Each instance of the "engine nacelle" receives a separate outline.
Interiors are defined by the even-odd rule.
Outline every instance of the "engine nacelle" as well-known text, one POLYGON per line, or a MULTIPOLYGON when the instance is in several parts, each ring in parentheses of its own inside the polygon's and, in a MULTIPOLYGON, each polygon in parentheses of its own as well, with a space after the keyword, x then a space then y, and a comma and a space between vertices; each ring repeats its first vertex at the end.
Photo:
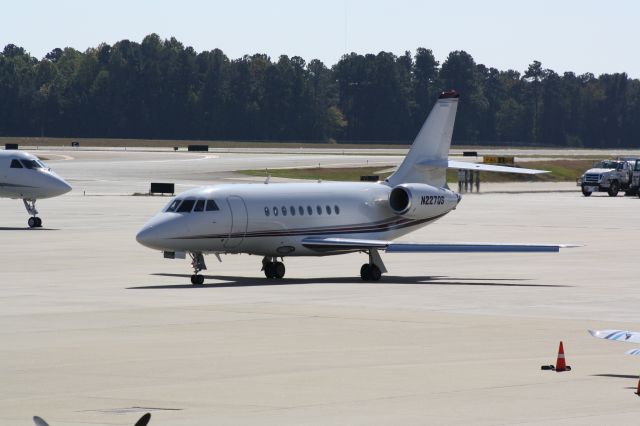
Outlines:
POLYGON ((390 193, 389 200, 390 207, 396 214, 411 218, 421 218, 435 216, 446 213, 456 207, 461 198, 458 194, 444 188, 437 188, 426 184, 412 183, 408 183, 395 186, 390 193))

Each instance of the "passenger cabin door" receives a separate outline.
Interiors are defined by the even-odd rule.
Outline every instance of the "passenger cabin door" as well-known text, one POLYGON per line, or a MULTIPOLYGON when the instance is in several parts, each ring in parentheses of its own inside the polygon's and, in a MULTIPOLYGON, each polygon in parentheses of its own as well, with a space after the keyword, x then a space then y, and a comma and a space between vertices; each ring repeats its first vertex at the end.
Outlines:
POLYGON ((231 217, 231 227, 229 237, 224 244, 225 248, 238 248, 242 243, 245 236, 248 224, 248 215, 246 205, 243 199, 238 196, 230 196, 226 199, 230 209, 231 217))

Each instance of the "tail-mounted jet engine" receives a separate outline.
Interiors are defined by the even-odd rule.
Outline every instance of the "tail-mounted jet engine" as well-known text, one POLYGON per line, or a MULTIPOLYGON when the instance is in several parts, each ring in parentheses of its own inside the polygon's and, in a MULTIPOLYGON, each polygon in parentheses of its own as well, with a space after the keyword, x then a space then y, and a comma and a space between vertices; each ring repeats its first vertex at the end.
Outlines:
POLYGON ((426 184, 414 183, 401 184, 393 188, 389 197, 389 203, 390 207, 396 214, 411 218, 418 218, 435 215, 449 211, 455 208, 461 198, 457 193, 444 188, 437 188, 426 184))

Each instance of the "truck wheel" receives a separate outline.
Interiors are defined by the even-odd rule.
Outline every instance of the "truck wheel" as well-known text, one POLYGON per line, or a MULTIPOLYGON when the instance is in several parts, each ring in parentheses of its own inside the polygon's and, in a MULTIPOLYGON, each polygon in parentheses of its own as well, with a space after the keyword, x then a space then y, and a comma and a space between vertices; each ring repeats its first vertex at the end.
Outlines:
POLYGON ((587 197, 591 196, 592 192, 587 191, 584 189, 582 189, 582 194, 586 197, 587 197))
POLYGON ((612 181, 608 190, 608 195, 612 197, 618 196, 617 195, 619 191, 619 185, 617 181, 612 181))

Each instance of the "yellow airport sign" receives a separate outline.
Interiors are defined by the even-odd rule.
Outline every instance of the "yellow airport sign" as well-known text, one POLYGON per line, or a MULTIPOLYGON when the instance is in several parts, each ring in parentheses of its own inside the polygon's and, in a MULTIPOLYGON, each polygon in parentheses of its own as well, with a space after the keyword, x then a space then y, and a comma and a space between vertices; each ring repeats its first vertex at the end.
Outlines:
POLYGON ((502 156, 484 155, 483 158, 483 163, 488 164, 495 164, 514 165, 515 163, 514 158, 516 157, 512 156, 502 156))

